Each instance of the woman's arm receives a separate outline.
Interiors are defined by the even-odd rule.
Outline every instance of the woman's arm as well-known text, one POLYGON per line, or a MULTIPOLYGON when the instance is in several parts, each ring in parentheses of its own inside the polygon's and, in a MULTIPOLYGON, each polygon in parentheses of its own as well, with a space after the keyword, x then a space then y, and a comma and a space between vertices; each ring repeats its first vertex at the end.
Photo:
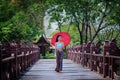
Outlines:
POLYGON ((56 42, 55 44, 55 54, 56 52, 56 42))
POLYGON ((62 41, 62 49, 64 49, 64 43, 62 41))
POLYGON ((56 42, 55 44, 55 49, 54 54, 56 58, 56 42))

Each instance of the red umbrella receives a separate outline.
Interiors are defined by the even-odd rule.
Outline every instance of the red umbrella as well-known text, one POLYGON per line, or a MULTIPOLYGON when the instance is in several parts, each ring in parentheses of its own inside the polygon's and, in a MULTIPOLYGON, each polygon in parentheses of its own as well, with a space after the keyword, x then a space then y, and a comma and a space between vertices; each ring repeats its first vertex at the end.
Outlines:
POLYGON ((62 39, 61 41, 65 44, 63 45, 66 46, 70 43, 71 39, 70 35, 66 32, 59 32, 55 34, 54 34, 52 38, 52 43, 55 47, 56 39, 56 37, 59 35, 61 35, 62 39))

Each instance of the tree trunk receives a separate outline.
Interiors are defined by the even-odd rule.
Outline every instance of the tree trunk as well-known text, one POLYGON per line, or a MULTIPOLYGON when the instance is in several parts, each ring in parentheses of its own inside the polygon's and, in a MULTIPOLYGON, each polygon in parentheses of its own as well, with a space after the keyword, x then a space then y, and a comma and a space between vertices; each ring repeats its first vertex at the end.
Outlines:
MULTIPOLYGON (((87 18, 88 14, 87 10, 86 8, 85 14, 86 18, 85 16, 85 43, 87 43, 88 36, 87 31, 88 33, 88 16, 87 18)), ((87 3, 86 6, 88 5, 87 3)))
POLYGON ((90 42, 92 38, 91 26, 89 24, 89 30, 90 42))
MULTIPOLYGON (((91 41, 93 42, 97 35, 98 35, 99 31, 105 28, 106 27, 101 28, 102 22, 103 24, 104 19, 107 15, 106 14, 108 6, 106 1, 106 3, 105 10, 102 17, 100 22, 98 26, 98 28, 91 41)), ((109 12, 110 14, 111 9, 109 12)))
POLYGON ((70 24, 68 27, 68 30, 67 30, 69 34, 70 28, 70 24))
POLYGON ((100 30, 97 30, 92 39, 91 41, 92 43, 98 34, 100 30))
POLYGON ((83 44, 83 37, 81 31, 80 34, 80 44, 83 44))
POLYGON ((77 24, 78 31, 80 36, 80 44, 84 43, 83 42, 82 33, 80 30, 79 24, 77 24))
POLYGON ((114 31, 112 29, 111 32, 109 35, 110 35, 108 39, 111 40, 112 40, 112 39, 114 35, 114 31))
POLYGON ((116 33, 115 39, 116 39, 120 36, 120 32, 119 31, 117 35, 116 33))
POLYGON ((101 28, 102 22, 103 24, 104 18, 107 16, 104 14, 98 26, 98 28, 91 41, 92 43, 98 34, 100 30, 104 29, 105 28, 101 28))
POLYGON ((88 33, 87 35, 88 29, 88 25, 84 26, 86 27, 85 30, 85 43, 87 43, 88 37, 88 33))
POLYGON ((61 28, 61 24, 58 22, 59 31, 61 32, 62 31, 61 28))

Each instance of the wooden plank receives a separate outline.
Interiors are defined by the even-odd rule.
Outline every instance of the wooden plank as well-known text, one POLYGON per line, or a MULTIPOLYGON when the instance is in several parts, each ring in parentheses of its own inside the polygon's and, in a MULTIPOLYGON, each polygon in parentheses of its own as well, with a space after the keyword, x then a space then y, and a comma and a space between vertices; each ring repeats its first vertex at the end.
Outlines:
POLYGON ((90 69, 86 68, 83 68, 82 66, 71 61, 66 59, 63 60, 63 70, 62 72, 58 72, 54 71, 56 63, 56 60, 54 59, 42 59, 35 63, 35 65, 30 68, 29 71, 24 74, 24 76, 23 76, 18 80, 103 80, 103 78, 99 75, 94 72, 91 72, 90 69))
POLYGON ((9 57, 4 59, 2 59, 2 62, 8 61, 14 59, 16 57, 11 57, 13 56, 9 57))

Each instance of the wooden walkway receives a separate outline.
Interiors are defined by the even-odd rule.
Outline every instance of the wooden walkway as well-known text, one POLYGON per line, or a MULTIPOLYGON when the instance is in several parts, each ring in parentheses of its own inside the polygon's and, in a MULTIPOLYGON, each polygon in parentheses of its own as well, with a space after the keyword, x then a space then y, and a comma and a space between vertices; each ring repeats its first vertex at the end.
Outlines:
POLYGON ((84 68, 80 65, 75 63, 70 60, 66 59, 63 60, 63 71, 58 73, 59 72, 54 71, 55 67, 55 59, 41 59, 37 62, 25 73, 24 74, 19 80, 104 80, 102 77, 94 72, 90 71, 88 68, 84 68))

